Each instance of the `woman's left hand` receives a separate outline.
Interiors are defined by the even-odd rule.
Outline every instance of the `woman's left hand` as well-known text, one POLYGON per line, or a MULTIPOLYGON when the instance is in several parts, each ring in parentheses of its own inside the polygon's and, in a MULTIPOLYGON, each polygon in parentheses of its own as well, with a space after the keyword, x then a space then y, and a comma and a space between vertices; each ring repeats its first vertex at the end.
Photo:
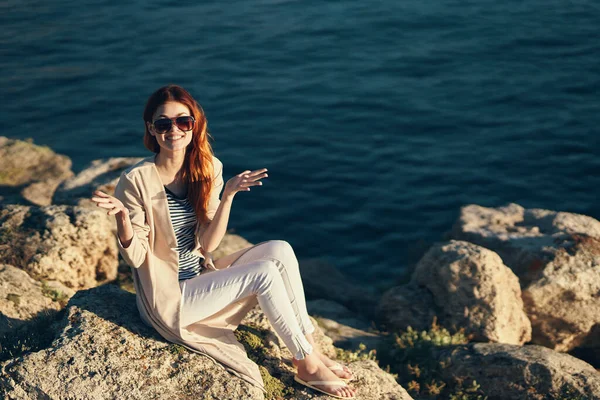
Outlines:
POLYGON ((239 191, 250 191, 250 186, 261 185, 263 184, 259 179, 268 177, 267 172, 266 174, 267 168, 255 170, 253 171, 247 170, 235 176, 228 180, 225 186, 222 197, 226 197, 233 196, 239 191))
POLYGON ((211 252, 205 251, 207 250, 202 249, 201 252, 204 256, 204 260, 201 265, 210 270, 215 270, 217 269, 214 264, 214 259, 211 252))

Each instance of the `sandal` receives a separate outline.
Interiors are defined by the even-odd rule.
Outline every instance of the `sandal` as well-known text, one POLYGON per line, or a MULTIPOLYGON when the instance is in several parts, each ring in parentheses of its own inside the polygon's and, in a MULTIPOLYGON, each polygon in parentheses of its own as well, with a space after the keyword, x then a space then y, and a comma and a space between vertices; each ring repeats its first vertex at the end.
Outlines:
POLYGON ((336 380, 334 381, 305 381, 301 379, 295 374, 294 379, 295 381, 314 390, 318 391, 333 397, 341 399, 354 399, 356 396, 348 397, 344 397, 331 393, 325 391, 312 385, 339 385, 343 387, 347 385, 345 381, 336 380))
POLYGON ((345 367, 338 363, 328 367, 331 371, 335 372, 336 371, 343 371, 352 374, 352 377, 350 378, 344 378, 340 377, 338 378, 344 381, 344 382, 348 382, 352 380, 354 378, 353 374, 354 375, 351 371, 345 369, 345 367))

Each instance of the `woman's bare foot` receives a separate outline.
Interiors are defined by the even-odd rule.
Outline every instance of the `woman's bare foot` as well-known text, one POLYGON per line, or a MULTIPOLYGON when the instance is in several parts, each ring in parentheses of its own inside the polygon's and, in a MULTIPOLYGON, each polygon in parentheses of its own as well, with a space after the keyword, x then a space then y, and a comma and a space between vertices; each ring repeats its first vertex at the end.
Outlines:
MULTIPOLYGON (((330 367, 339 363, 335 362, 337 361, 332 360, 328 357, 316 349, 314 349, 314 352, 319 358, 326 367, 330 367)), ((338 370, 332 371, 337 377, 345 379, 352 379, 353 375, 348 367, 342 365, 343 370, 338 370)), ((294 358, 292 358, 293 365, 298 366, 298 361, 294 358)))
MULTIPOLYGON (((293 358, 293 362, 298 368, 297 376, 305 382, 312 381, 339 381, 338 376, 326 366, 316 354, 311 354, 306 356, 305 362, 299 361, 293 358)), ((314 386, 326 392, 344 397, 353 397, 356 393, 356 389, 348 385, 342 386, 341 384, 327 385, 317 384, 312 386, 314 386)))

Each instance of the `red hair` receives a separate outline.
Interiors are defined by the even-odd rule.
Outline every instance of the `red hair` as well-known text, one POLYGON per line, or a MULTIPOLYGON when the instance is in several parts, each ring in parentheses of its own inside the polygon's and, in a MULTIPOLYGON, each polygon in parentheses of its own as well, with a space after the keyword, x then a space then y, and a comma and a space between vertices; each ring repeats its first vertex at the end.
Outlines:
MULTIPOLYGON (((168 85, 158 89, 149 98, 144 109, 143 118, 146 122, 152 123, 153 116, 159 106, 167 102, 176 102, 186 105, 196 121, 192 133, 192 142, 186 147, 184 163, 182 167, 182 180, 188 184, 188 192, 187 197, 194 208, 199 223, 208 223, 207 210, 213 183, 213 150, 207 138, 213 139, 207 129, 207 121, 203 110, 189 92, 177 85, 168 85)), ((155 137, 151 135, 145 122, 144 144, 151 152, 160 153, 160 147, 155 137)))

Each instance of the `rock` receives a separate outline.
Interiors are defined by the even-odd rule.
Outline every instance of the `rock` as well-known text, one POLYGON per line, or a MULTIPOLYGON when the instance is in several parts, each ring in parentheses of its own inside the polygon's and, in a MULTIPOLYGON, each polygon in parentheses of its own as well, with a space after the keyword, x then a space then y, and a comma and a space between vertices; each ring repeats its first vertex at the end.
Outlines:
POLYGON ((523 303, 518 279, 510 269, 505 266, 497 254, 482 247, 463 241, 449 241, 451 242, 434 245, 419 262, 412 277, 414 284, 424 288, 432 294, 438 308, 444 313, 440 318, 444 325, 460 327, 465 327, 467 333, 473 333, 473 340, 518 344, 523 344, 531 340, 531 325, 523 309, 523 303))
MULTIPOLYGON (((409 285, 408 293, 416 294, 408 298, 417 303, 411 307, 417 310, 416 316, 410 316, 407 321, 412 321, 423 316, 427 318, 416 324, 415 329, 424 329, 430 322, 431 315, 422 310, 435 310, 441 325, 456 328, 464 327, 467 334, 471 334, 474 340, 518 344, 523 344, 531 340, 531 325, 524 311, 518 279, 510 269, 505 266, 497 254, 482 247, 463 241, 452 241, 434 245, 419 262, 408 285, 398 287, 390 290, 391 294, 384 296, 380 310, 389 313, 394 310, 393 302, 396 291, 401 297, 409 285), (431 298, 435 304, 435 308, 429 308, 431 298)), ((394 329, 406 329, 406 321, 399 326, 394 325, 394 329)), ((396 308, 406 305, 406 300, 395 304, 396 308)), ((390 322, 399 320, 393 315, 386 319, 390 322)))
POLYGON ((234 234, 230 233, 226 233, 218 247, 212 254, 215 260, 243 249, 253 246, 253 244, 249 242, 241 236, 234 234))
MULTIPOLYGON (((165 341, 154 330, 143 323, 136 308, 135 295, 120 289, 115 285, 105 285, 92 289, 79 291, 69 302, 64 316, 55 327, 56 337, 49 347, 0 363, 0 396, 9 399, 67 398, 88 399, 123 398, 134 399, 157 398, 174 398, 263 399, 262 392, 242 379, 230 374, 209 358, 165 341)), ((411 399, 390 374, 382 370, 371 360, 350 363, 357 379, 352 384, 359 388, 357 399, 411 399)), ((293 382, 293 368, 285 357, 292 356, 286 348, 278 348, 276 334, 272 333, 259 338, 263 361, 261 365, 271 369, 280 385, 287 386, 288 394, 284 398, 305 399, 329 399, 293 382)), ((265 324, 265 317, 255 308, 245 319, 240 329, 246 332, 260 333, 265 324)))
POLYGON ((333 344, 337 347, 349 350, 358 350, 361 342, 369 349, 375 349, 379 346, 381 338, 377 332, 371 332, 373 329, 370 322, 364 318, 352 312, 342 305, 328 300, 319 299, 306 302, 309 314, 314 315, 315 319, 323 333, 332 340, 333 344))
POLYGON ((557 251, 572 248, 574 241, 573 237, 577 235, 600 239, 600 221, 584 215, 539 209, 525 209, 517 204, 512 203, 504 207, 492 208, 470 205, 462 207, 460 217, 453 226, 451 235, 453 239, 468 241, 487 248, 498 253, 506 265, 512 269, 520 279, 523 287, 535 280, 541 275, 545 265, 554 258, 557 251))
POLYGON ((438 316, 443 314, 443 310, 437 306, 431 293, 423 288, 410 283, 391 288, 382 295, 376 313, 379 323, 389 331, 393 331, 406 330, 409 326, 418 331, 427 330, 438 316))
POLYGON ((121 172, 125 169, 137 163, 143 159, 142 157, 115 157, 107 159, 100 159, 92 161, 91 164, 75 176, 63 181, 54 192, 53 203, 58 204, 74 205, 97 208, 97 204, 91 200, 94 190, 100 190, 110 195, 114 195, 114 189, 120 177, 121 172))
POLYGON ((536 209, 527 210, 515 204, 495 209, 472 205, 463 207, 460 217, 453 229, 453 237, 470 241, 497 252, 520 279, 526 311, 532 323, 532 342, 561 351, 568 351, 592 341, 591 332, 600 322, 600 222, 590 217, 577 214, 536 209))
POLYGON ((67 288, 56 282, 46 283, 48 282, 41 283, 34 280, 24 271, 11 265, 0 264, 0 338, 4 337, 20 327, 28 320, 32 318, 44 310, 60 310, 74 293, 71 289, 67 288))
POLYGON ((10 139, 6 137, 0 136, 0 186, 4 192, 0 199, 4 203, 18 203, 33 204, 42 206, 51 204, 52 196, 57 186, 64 180, 74 175, 71 169, 72 163, 68 157, 54 153, 49 147, 35 145, 31 139, 25 141, 10 139))
POLYGON ((307 300, 324 299, 333 301, 343 305, 363 315, 373 315, 376 302, 375 296, 363 287, 351 281, 335 267, 319 259, 306 259, 299 261, 300 268, 305 294, 307 300))
MULTIPOLYGON (((395 381, 392 375, 384 371, 372 360, 356 361, 350 365, 356 378, 349 384, 357 389, 356 400, 409 400, 413 398, 395 381)), ((294 399, 302 399, 331 400, 331 397, 312 390, 296 383, 296 388, 294 399)))
POLYGON ((475 379, 481 386, 481 390, 488 395, 489 400, 514 399, 530 399, 534 400, 557 399, 600 399, 600 374, 591 365, 569 355, 551 350, 542 346, 532 345, 522 346, 503 344, 475 343, 471 344, 438 348, 437 360, 450 363, 443 371, 443 381, 461 377, 475 379))
POLYGON ((134 399, 159 398, 176 398, 263 399, 262 392, 245 381, 230 374, 209 358, 165 341, 151 328, 146 326, 140 318, 136 307, 135 296, 112 285, 105 285, 92 289, 79 291, 70 301, 56 338, 49 348, 7 361, 0 365, 0 398, 4 392, 7 399, 59 399, 66 398, 89 399, 123 398, 134 399))
POLYGON ((117 272, 117 244, 110 228, 110 221, 103 211, 80 207, 51 205, 42 207, 13 205, 0 205, 0 262, 10 264, 25 270, 33 279, 57 281, 70 288, 77 289, 93 287, 101 283, 115 279, 117 272))

